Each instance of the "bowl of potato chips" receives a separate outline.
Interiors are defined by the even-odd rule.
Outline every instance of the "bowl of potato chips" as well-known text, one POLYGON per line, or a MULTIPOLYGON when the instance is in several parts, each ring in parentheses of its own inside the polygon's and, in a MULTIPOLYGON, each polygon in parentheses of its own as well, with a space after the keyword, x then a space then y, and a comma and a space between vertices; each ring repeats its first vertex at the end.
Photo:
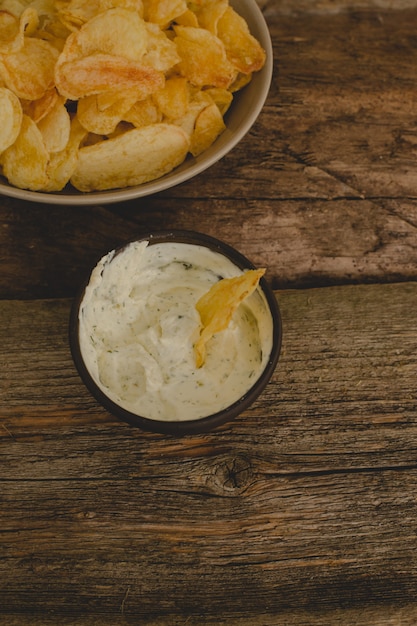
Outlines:
POLYGON ((271 83, 273 62, 271 41, 267 25, 256 0, 168 0, 164 2, 157 0, 3 0, 0 16, 0 194, 32 201, 59 204, 92 204, 127 200, 155 193, 183 182, 206 170, 232 150, 250 129, 263 108, 271 83))
POLYGON ((215 238, 194 231, 174 230, 149 233, 105 254, 97 263, 82 285, 72 307, 70 323, 70 345, 75 365, 85 385, 102 406, 121 420, 145 430, 177 435, 190 434, 210 430, 232 419, 249 407, 263 391, 274 372, 280 353, 282 333, 280 310, 274 294, 265 279, 265 268, 257 268, 237 250, 215 238))

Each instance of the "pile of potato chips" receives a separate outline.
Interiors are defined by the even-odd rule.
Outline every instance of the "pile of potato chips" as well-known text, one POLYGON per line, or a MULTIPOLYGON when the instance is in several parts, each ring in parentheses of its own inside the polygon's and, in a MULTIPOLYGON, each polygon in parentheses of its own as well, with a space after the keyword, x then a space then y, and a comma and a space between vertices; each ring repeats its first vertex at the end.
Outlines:
POLYGON ((81 192, 112 189, 137 185, 163 176, 184 161, 188 153, 196 156, 208 148, 225 128, 224 115, 231 103, 235 92, 246 85, 265 62, 265 52, 250 32, 246 21, 224 0, 0 0, 0 172, 14 187, 47 192, 60 191, 69 183, 81 192))

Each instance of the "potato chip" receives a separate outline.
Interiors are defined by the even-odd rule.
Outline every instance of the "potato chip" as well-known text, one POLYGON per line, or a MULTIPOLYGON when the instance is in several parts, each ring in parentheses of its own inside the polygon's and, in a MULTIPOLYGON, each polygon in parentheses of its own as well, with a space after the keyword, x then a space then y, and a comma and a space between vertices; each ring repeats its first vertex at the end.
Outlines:
POLYGON ((252 74, 238 74, 237 78, 236 79, 232 84, 229 89, 232 94, 244 88, 250 82, 252 78, 252 74))
POLYGON ((228 90, 220 88, 209 88, 204 91, 205 94, 208 95, 217 106, 223 117, 233 101, 233 97, 232 93, 228 90))
POLYGON ((4 151, 0 157, 0 162, 3 167, 3 173, 11 184, 17 187, 37 191, 43 188, 48 181, 46 171, 49 156, 43 141, 42 135, 36 124, 30 117, 23 115, 20 131, 16 140, 8 149, 4 151))
POLYGON ((20 100, 22 106, 23 112, 33 119, 33 121, 38 122, 46 116, 52 109, 60 98, 60 97, 55 88, 53 87, 45 92, 41 98, 37 100, 20 100))
POLYGON ((59 17, 62 21, 70 30, 74 31, 78 30, 84 24, 100 13, 112 8, 122 8, 132 10, 143 18, 143 5, 141 0, 71 0, 67 3, 61 3, 59 10, 59 17))
POLYGON ((44 142, 46 148, 49 153, 54 152, 60 152, 65 149, 69 139, 70 131, 70 117, 65 105, 65 100, 61 97, 56 100, 54 105, 46 115, 38 123, 38 127, 41 132, 44 142))
POLYGON ((206 96, 204 91, 197 93, 191 101, 184 115, 180 118, 175 119, 173 123, 182 128, 191 138, 195 128, 197 119, 202 110, 213 103, 209 96, 206 96))
POLYGON ((146 23, 147 33, 148 33, 147 44, 147 49, 142 59, 143 63, 147 64, 157 70, 165 73, 172 69, 180 60, 176 45, 169 38, 164 31, 161 30, 160 27, 154 24, 146 23))
POLYGON ((162 120, 162 114, 155 103, 151 96, 147 98, 136 102, 123 116, 123 120, 130 123, 138 128, 149 125, 161 122, 162 120))
POLYGON ((115 90, 123 91, 136 89, 138 99, 144 98, 150 93, 164 84, 164 77, 162 73, 141 60, 147 50, 148 37, 146 24, 138 14, 128 10, 114 8, 101 13, 86 23, 80 30, 69 35, 56 65, 55 80, 58 91, 67 98, 77 100, 82 97, 115 90))
POLYGON ((119 123, 123 120, 125 115, 135 103, 137 99, 136 94, 130 95, 124 95, 117 92, 109 94, 108 93, 88 96, 79 100, 77 110, 77 117, 84 128, 89 132, 102 135, 109 135, 113 133, 119 123))
POLYGON ((78 161, 78 153, 80 144, 86 134, 85 130, 78 121, 75 116, 71 122, 70 136, 67 144, 64 149, 60 152, 53 153, 50 157, 46 168, 46 172, 48 180, 46 184, 42 187, 42 191, 48 192, 61 191, 66 185, 76 169, 78 161))
POLYGON ((195 13, 189 9, 187 9, 184 13, 180 15, 175 18, 175 23, 179 25, 195 27, 197 28, 199 25, 197 17, 195 13))
POLYGON ((182 117, 186 114, 190 99, 190 94, 188 82, 184 77, 172 77, 166 81, 164 87, 153 94, 153 99, 163 116, 169 120, 174 120, 182 117))
POLYGON ((165 26, 187 11, 187 4, 186 0, 144 0, 144 11, 145 19, 149 22, 165 26))
POLYGON ((239 305, 254 292, 266 270, 264 268, 255 270, 248 270, 241 275, 236 277, 223 279, 214 284, 197 302, 196 308, 200 316, 201 324, 200 336, 194 346, 197 367, 199 368, 204 364, 206 356, 206 344, 214 335, 226 329, 239 305))
POLYGON ((20 98, 28 100, 36 100, 42 98, 48 90, 52 88, 54 84, 54 72, 55 66, 58 56, 58 51, 49 43, 38 38, 25 37, 23 46, 19 51, 6 55, 0 55, 0 73, 7 87, 11 90, 20 98))
POLYGON ((0 54, 7 54, 19 51, 23 47, 25 34, 27 35, 33 33, 38 25, 38 12, 33 8, 29 7, 25 9, 18 4, 10 7, 10 10, 0 9, 0 54))
POLYGON ((164 74, 148 66, 120 57, 103 54, 94 54, 75 61, 57 65, 56 72, 56 84, 59 92, 70 100, 78 100, 86 96, 117 91, 136 91, 136 99, 143 99, 163 86, 165 81, 164 74))
POLYGON ((22 108, 19 100, 15 94, 6 88, 0 88, 0 117, 1 121, 0 128, 0 153, 1 153, 14 143, 19 135, 22 119, 22 108))
POLYGON ((97 15, 91 19, 76 32, 69 36, 62 54, 66 61, 83 57, 99 52, 122 57, 135 61, 140 60, 147 49, 147 29, 144 21, 139 14, 127 9, 117 8, 112 8, 97 15))
POLYGON ((201 7, 196 9, 196 13, 199 26, 206 29, 216 36, 217 34, 217 25, 219 20, 225 12, 228 6, 228 0, 210 0, 210 2, 202 3, 201 7))
POLYGON ((186 77, 192 84, 200 87, 211 86, 227 88, 231 85, 237 74, 236 70, 227 58, 224 44, 214 35, 203 29, 176 25, 174 29, 177 36, 174 40, 181 59, 178 69, 182 76, 186 77))
POLYGON ((174 125, 160 123, 128 131, 112 139, 107 140, 80 149, 78 157, 78 166, 71 179, 72 184, 81 191, 102 190, 124 187, 141 184, 159 177, 170 171, 184 160, 189 148, 189 138, 183 130, 174 125))
POLYGON ((210 147, 218 136, 223 132, 226 127, 221 113, 217 105, 214 103, 202 109, 196 119, 195 124, 190 143, 190 151, 193 156, 197 156, 210 147))
POLYGON ((265 63, 266 53, 256 39, 251 35, 246 21, 229 6, 218 22, 217 27, 217 35, 223 42, 225 46, 227 57, 238 70, 244 74, 249 74, 261 69, 265 63))

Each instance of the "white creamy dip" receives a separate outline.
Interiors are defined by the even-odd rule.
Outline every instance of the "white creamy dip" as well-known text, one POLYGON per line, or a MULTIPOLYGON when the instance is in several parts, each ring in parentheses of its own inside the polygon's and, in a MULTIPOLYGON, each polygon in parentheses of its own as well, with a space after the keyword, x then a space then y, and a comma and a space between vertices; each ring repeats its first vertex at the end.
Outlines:
POLYGON ((206 361, 200 369, 196 367, 193 345, 199 334, 200 320, 194 304, 220 278, 238 276, 243 272, 226 257, 203 246, 173 242, 149 244, 143 241, 132 243, 117 253, 113 251, 101 259, 93 271, 79 309, 79 338, 82 357, 93 380, 112 401, 134 414, 156 420, 173 421, 198 419, 222 410, 241 398, 256 382, 267 364, 272 348, 272 317, 263 292, 259 288, 239 306, 228 328, 208 341, 206 361))

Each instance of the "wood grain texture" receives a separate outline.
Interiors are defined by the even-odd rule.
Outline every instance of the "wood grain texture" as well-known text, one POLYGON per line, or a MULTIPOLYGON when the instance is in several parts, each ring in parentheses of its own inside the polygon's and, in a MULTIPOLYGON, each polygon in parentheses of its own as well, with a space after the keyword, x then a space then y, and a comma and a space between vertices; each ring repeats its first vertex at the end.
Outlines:
POLYGON ((163 228, 190 228, 220 237, 241 250, 256 264, 268 267, 268 277, 276 288, 354 283, 414 280, 417 274, 417 166, 415 112, 417 106, 415 25, 417 21, 417 7, 400 10, 405 5, 379 2, 355 4, 332 2, 311 2, 316 11, 307 12, 305 3, 296 3, 272 2, 264 2, 264 11, 271 32, 275 58, 274 78, 266 105, 252 130, 228 156, 194 179, 161 194, 119 205, 84 207, 43 206, 0 197, 0 226, 1 298, 26 298, 73 297, 83 276, 97 258, 115 246, 149 230, 163 228))
POLYGON ((284 322, 283 355, 272 381, 256 404, 233 422, 205 435, 177 438, 145 433, 116 421, 96 404, 83 386, 72 364, 67 341, 69 299, 0 303, 1 352, 0 367, 1 400, 0 617, 8 615, 6 624, 48 624, 59 618, 59 623, 130 624, 284 624, 412 624, 415 617, 417 511, 415 493, 417 487, 416 410, 417 337, 416 328, 417 283, 277 291, 284 322))

